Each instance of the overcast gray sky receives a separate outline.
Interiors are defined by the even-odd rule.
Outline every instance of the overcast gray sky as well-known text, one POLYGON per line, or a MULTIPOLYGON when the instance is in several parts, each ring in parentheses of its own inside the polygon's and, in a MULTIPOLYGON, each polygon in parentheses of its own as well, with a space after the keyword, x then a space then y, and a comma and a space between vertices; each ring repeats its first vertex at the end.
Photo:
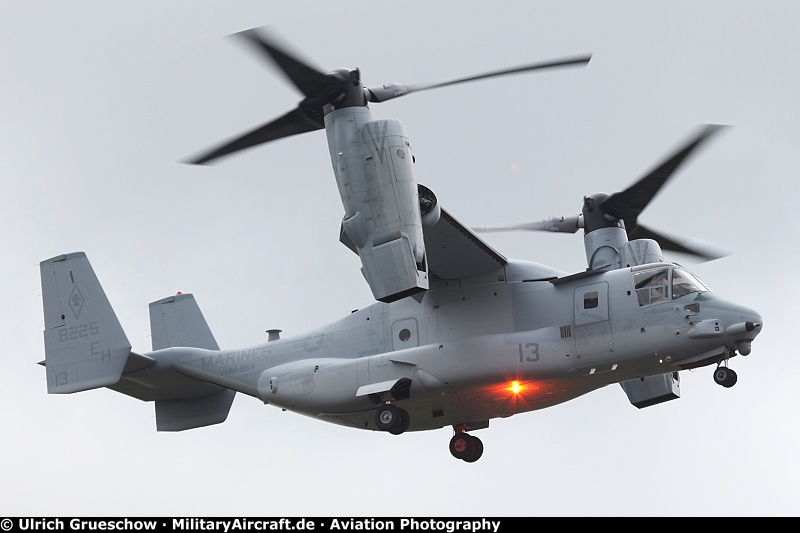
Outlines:
MULTIPOLYGON (((796 391, 799 366, 792 335, 798 331, 798 225, 795 218, 800 164, 800 4, 795 1, 415 1, 396 2, 228 1, 76 1, 0 0, 0 166, 4 203, 0 216, 4 300, 0 320, 5 346, 0 372, 4 377, 0 515, 450 516, 729 516, 800 515, 800 439, 796 391), (740 380, 731 390, 715 385, 710 367, 682 373, 681 399, 638 411, 616 385, 556 407, 496 421, 479 433, 487 451, 474 465, 455 460, 446 451, 451 429, 394 436, 331 425, 280 410, 239 394, 225 424, 173 434, 155 432, 154 406, 107 390, 47 396, 43 359, 39 261, 62 253, 86 251, 136 351, 150 350, 147 303, 180 291, 194 293, 222 348, 261 343, 270 327, 294 336, 373 302, 357 257, 337 241, 342 212, 322 132, 309 133, 244 152, 210 167, 187 166, 179 161, 293 108, 302 96, 229 34, 266 24, 321 70, 358 66, 366 85, 437 81, 543 60, 592 52, 588 67, 536 73, 429 91, 372 107, 374 116, 402 120, 415 149, 417 176, 459 220, 471 225, 520 222, 579 212, 585 194, 619 191, 648 171, 703 123, 732 124, 686 165, 639 219, 651 227, 711 244, 730 255, 709 264, 674 255, 721 295, 760 311, 766 323, 749 356, 731 360, 740 380)), ((485 237, 502 254, 575 272, 586 268, 581 236, 513 233, 485 237)))

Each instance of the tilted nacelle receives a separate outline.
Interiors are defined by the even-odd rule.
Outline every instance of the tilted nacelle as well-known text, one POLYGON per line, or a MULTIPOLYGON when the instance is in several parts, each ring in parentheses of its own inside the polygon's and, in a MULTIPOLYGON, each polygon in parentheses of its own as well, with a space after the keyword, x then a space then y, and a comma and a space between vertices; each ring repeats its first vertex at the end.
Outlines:
POLYGON ((415 177, 411 147, 402 124, 396 120, 372 120, 368 108, 350 107, 329 112, 325 117, 331 159, 345 212, 342 224, 342 231, 355 248, 362 262, 362 271, 376 300, 390 302, 428 288, 428 270, 422 228, 423 224, 418 187, 415 177))
POLYGON ((664 261, 663 254, 659 243, 652 239, 637 239, 628 241, 625 229, 620 227, 608 227, 595 230, 585 235, 584 240, 587 262, 589 270, 606 270, 623 268, 664 261))

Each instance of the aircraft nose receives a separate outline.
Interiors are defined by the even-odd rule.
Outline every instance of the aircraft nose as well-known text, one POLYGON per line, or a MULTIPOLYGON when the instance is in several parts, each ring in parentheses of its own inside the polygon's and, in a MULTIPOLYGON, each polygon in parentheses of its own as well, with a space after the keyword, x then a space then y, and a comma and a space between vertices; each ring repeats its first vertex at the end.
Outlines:
POLYGON ((743 309, 737 318, 741 320, 734 321, 726 329, 726 334, 734 339, 740 354, 745 356, 751 354, 751 343, 761 331, 763 326, 763 320, 760 314, 753 310, 747 309, 743 309))

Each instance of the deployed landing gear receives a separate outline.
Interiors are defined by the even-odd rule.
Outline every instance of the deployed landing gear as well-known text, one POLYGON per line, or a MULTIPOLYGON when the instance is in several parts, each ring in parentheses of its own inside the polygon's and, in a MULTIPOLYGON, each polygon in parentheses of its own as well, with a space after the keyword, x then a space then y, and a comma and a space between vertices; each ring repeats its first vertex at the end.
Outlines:
POLYGON ((410 416, 404 409, 397 407, 390 403, 386 403, 377 408, 375 415, 375 423, 379 430, 388 432, 395 435, 399 435, 407 430, 410 424, 410 416))
POLYGON ((410 424, 410 416, 407 411, 401 408, 398 408, 401 417, 398 425, 387 430, 394 435, 398 435, 404 433, 408 428, 410 424))
POLYGON ((455 458, 460 459, 470 463, 477 461, 482 455, 484 448, 481 440, 462 431, 457 431, 450 441, 449 448, 451 453, 455 458))
POLYGON ((737 374, 731 369, 725 366, 719 365, 714 373, 714 379, 716 383, 724 387, 729 388, 735 384, 737 380, 737 374))

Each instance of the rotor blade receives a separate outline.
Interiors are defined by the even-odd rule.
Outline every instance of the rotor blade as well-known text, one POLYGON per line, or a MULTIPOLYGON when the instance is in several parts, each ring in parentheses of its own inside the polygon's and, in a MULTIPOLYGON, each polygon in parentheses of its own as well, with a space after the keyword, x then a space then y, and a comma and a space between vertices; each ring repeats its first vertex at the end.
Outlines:
POLYGON ((324 125, 310 119, 300 108, 296 109, 268 123, 241 135, 202 155, 186 162, 190 164, 205 164, 226 155, 280 138, 316 130, 322 129, 324 125))
POLYGON ((626 226, 630 229, 635 229, 638 216, 685 160, 708 139, 714 134, 726 126, 720 125, 707 125, 688 142, 668 158, 659 166, 623 191, 612 194, 609 198, 602 202, 599 207, 606 214, 625 221, 626 226))
POLYGON ((414 92, 437 88, 483 79, 508 75, 535 70, 568 66, 584 66, 590 61, 591 55, 577 57, 551 61, 484 73, 448 81, 424 84, 407 85, 396 83, 368 89, 368 101, 373 102, 382 102, 414 92))
POLYGON ((290 53, 280 46, 275 36, 268 36, 254 28, 234 34, 247 40, 272 61, 307 98, 313 98, 326 93, 339 87, 342 81, 310 66, 298 58, 296 54, 290 53))
POLYGON ((551 217, 542 221, 503 226, 484 226, 471 228, 472 230, 479 233, 513 231, 520 230, 543 231, 553 232, 576 233, 581 225, 581 215, 567 217, 551 217))
POLYGON ((652 239, 659 243, 662 250, 667 250, 697 256, 707 261, 718 259, 725 256, 715 251, 686 239, 680 239, 660 233, 639 224, 634 230, 629 232, 628 237, 630 240, 639 239, 652 239))

